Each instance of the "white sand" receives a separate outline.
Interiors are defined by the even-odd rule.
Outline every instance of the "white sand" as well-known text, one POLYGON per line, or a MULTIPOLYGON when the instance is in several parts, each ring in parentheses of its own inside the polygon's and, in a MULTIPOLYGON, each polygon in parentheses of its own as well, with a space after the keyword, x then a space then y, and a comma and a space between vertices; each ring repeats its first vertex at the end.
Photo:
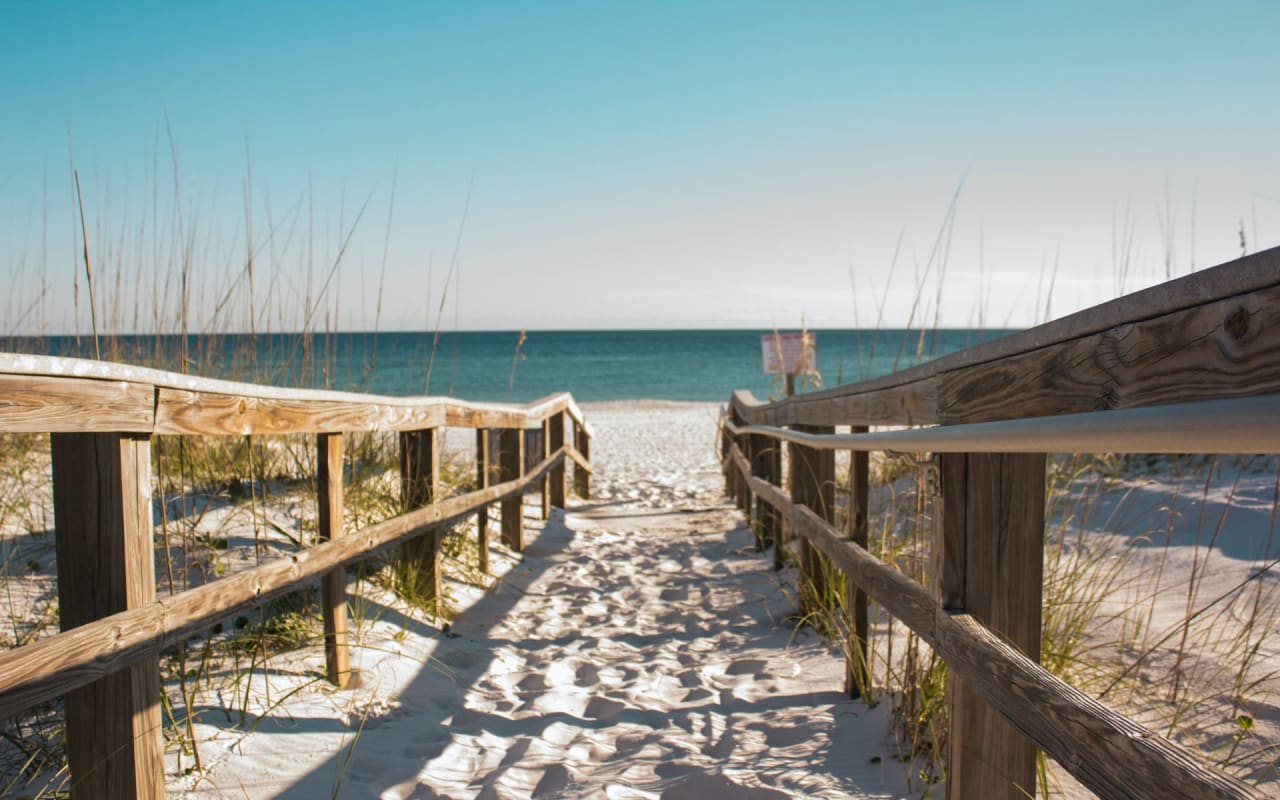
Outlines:
MULTIPOLYGON (((838 654, 787 620, 795 601, 723 497, 714 447, 715 405, 654 403, 587 406, 586 413, 595 430, 593 498, 541 524, 525 506, 530 542, 523 557, 487 595, 459 585, 451 587, 464 606, 447 635, 389 609, 364 631, 356 656, 361 687, 337 692, 307 678, 321 666, 319 653, 300 653, 273 663, 274 709, 263 719, 250 716, 248 733, 219 711, 205 710, 199 730, 206 773, 174 778, 170 789, 193 797, 492 798, 566 797, 647 798, 905 797, 907 766, 889 757, 887 711, 842 697, 843 662, 838 654), (307 686, 281 700, 291 686, 307 686)), ((266 687, 258 677, 250 706, 265 706, 266 687)))
MULTIPOLYGON (((217 665, 194 709, 203 773, 192 769, 192 755, 169 742, 166 757, 171 795, 205 798, 477 798, 582 797, 633 798, 912 797, 937 794, 891 754, 887 701, 873 710, 838 693, 844 668, 839 654, 790 622, 795 575, 770 571, 771 559, 756 552, 736 510, 724 502, 715 451, 715 405, 647 402, 586 405, 595 432, 593 498, 541 523, 532 495, 525 507, 529 546, 522 560, 495 544, 490 549, 496 584, 487 591, 451 579, 447 591, 458 614, 447 635, 368 582, 351 581, 357 685, 339 692, 324 682, 322 650, 312 647, 271 658, 265 669, 251 652, 217 665)), ((1144 655, 1143 669, 1103 699, 1165 734, 1174 715, 1186 744, 1240 764, 1236 773, 1277 786, 1273 753, 1280 736, 1280 584, 1270 570, 1280 553, 1276 519, 1276 460, 1269 457, 1244 468, 1229 458, 1211 472, 1193 462, 1154 463, 1148 468, 1089 466, 1050 509, 1050 528, 1063 526, 1066 558, 1079 554, 1103 594, 1099 616, 1083 637, 1091 659, 1114 665, 1144 655), (1175 670, 1192 686, 1176 704, 1167 702, 1175 670), (1237 670, 1243 651, 1252 654, 1248 671, 1237 670), (1241 715, 1253 720, 1248 732, 1234 725, 1241 715), (1181 621, 1192 614, 1184 647, 1181 621), (1231 601, 1217 600, 1243 584, 1231 601)), ((14 619, 43 619, 52 594, 52 536, 20 534, 48 523, 8 520, 0 538, 10 570, 3 589, 14 619)), ((253 535, 233 508, 214 504, 204 523, 249 548, 253 535)), ((871 512, 880 521, 894 503, 914 504, 899 486, 878 488, 871 512)), ((1094 675, 1083 664, 1075 679, 1091 694, 1104 692, 1116 670, 1094 675)), ((1090 797, 1052 763, 1049 778, 1060 797, 1090 797)), ((300 537, 304 527, 283 508, 271 508, 279 526, 300 537)), ((893 652, 903 652, 899 623, 893 652)), ((900 514, 894 527, 916 523, 900 514)))

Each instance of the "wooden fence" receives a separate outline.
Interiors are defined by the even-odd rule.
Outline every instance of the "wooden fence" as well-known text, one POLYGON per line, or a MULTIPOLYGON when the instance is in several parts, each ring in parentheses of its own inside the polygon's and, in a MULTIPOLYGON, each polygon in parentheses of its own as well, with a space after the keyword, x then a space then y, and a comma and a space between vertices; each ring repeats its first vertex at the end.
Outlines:
POLYGON ((729 489, 760 532, 762 546, 774 545, 775 564, 780 566, 788 537, 797 542, 803 588, 819 582, 818 551, 830 558, 849 580, 850 694, 865 680, 868 596, 915 631, 949 664, 948 798, 1023 798, 1035 795, 1036 748, 1042 749, 1102 798, 1255 798, 1269 795, 1205 764, 1199 756, 1103 706, 1040 667, 1046 452, 1280 452, 1280 248, 1218 266, 886 377, 764 404, 739 391, 730 398, 720 446, 729 489), (933 586, 925 588, 867 553, 868 451, 932 452, 941 507, 932 545, 933 586), (836 530, 834 451, 852 450, 848 530, 836 530), (870 426, 922 426, 931 428, 869 433, 870 426), (783 442, 787 442, 788 480, 783 490, 783 442))
POLYGON ((540 488, 544 519, 551 505, 565 506, 566 460, 573 463, 575 492, 584 497, 590 493, 589 428, 571 396, 562 393, 528 405, 479 404, 439 398, 396 398, 334 392, 292 390, 211 380, 103 362, 0 353, 0 432, 50 432, 61 633, 0 654, 0 716, 8 717, 61 695, 66 708, 66 743, 73 796, 80 798, 162 798, 165 791, 162 761, 159 652, 238 612, 317 581, 321 582, 327 675, 340 688, 349 678, 345 567, 392 545, 407 542, 436 566, 424 571, 426 597, 439 597, 439 531, 477 514, 481 567, 487 570, 487 509, 500 503, 501 539, 516 552, 523 550, 522 496, 540 488), (156 598, 152 514, 151 435, 310 434, 316 436, 319 544, 162 600, 156 598), (402 495, 414 510, 343 536, 343 433, 358 431, 399 431, 402 495), (442 427, 476 429, 477 490, 443 499, 437 484, 442 427))

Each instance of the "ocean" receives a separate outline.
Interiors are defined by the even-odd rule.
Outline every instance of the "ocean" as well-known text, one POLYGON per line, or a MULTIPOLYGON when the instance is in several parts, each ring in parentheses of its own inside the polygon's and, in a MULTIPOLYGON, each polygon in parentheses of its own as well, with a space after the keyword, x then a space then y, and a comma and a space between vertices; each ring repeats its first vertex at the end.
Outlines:
MULTIPOLYGON (((517 351, 520 332, 440 332, 378 332, 315 334, 222 334, 188 338, 186 350, 191 372, 205 376, 297 387, 326 388, 394 395, 448 395, 475 401, 528 401, 561 391, 571 392, 579 402, 643 399, 723 402, 734 389, 747 388, 761 399, 784 394, 781 381, 762 374, 760 335, 771 331, 731 330, 600 331, 528 331, 517 351)), ((842 384, 885 374, 1013 332, 1004 330, 945 329, 930 331, 892 330, 816 330, 818 376, 799 382, 799 392, 842 384)), ((124 335, 102 341, 103 358, 179 371, 183 360, 181 336, 124 335)), ((68 356, 93 357, 90 337, 50 336, 0 339, 0 349, 68 356)))

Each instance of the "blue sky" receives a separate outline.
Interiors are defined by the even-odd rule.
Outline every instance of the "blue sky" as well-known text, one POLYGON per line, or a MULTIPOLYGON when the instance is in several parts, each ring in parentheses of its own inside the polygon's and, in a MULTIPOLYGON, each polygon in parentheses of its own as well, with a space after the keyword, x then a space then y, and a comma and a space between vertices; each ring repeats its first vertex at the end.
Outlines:
POLYGON ((129 329, 140 297, 164 296, 177 264, 190 265, 193 314, 209 327, 246 328, 249 306, 290 328, 310 273, 313 314, 349 328, 372 327, 384 262, 381 327, 432 326, 452 264, 444 325, 468 328, 690 327, 840 326, 907 323, 1023 325, 1239 255, 1241 226, 1250 252, 1280 240, 1280 59, 1274 46, 1280 3, 871 4, 867 3, 231 3, 203 4, 12 3, 0 7, 0 264, 9 286, 4 328, 68 330, 88 320, 84 298, 76 316, 73 287, 79 243, 70 169, 79 170, 102 315, 129 329), (257 282, 252 299, 244 279, 246 215, 253 234, 257 282))

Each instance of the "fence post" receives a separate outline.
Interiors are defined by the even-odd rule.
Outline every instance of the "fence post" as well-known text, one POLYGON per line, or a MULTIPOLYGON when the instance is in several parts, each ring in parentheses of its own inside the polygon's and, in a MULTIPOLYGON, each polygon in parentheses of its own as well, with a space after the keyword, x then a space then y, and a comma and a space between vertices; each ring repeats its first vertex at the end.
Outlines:
MULTIPOLYGON (((752 476, 776 485, 781 471, 781 451, 777 442, 769 437, 761 434, 752 434, 748 442, 752 476)), ((763 552, 775 543, 781 518, 780 512, 765 500, 757 496, 755 500, 754 523, 756 531, 756 544, 758 552, 763 552)))
MULTIPOLYGON (((524 475, 524 446, 525 438, 523 429, 511 428, 501 430, 499 438, 499 451, 500 483, 515 480, 524 475)), ((522 552, 524 547, 522 509, 523 493, 501 501, 501 525, 503 543, 518 553, 522 552)))
MULTIPOLYGON (((402 503, 406 511, 432 504, 438 495, 439 454, 437 428, 400 432, 400 470, 402 503)), ((408 580, 412 581, 411 594, 422 601, 440 617, 439 600, 442 596, 439 539, 444 533, 437 528, 401 545, 400 557, 409 571, 408 580)))
MULTIPOLYGON (((963 609, 1036 662, 1040 655, 1043 564, 1045 455, 966 453, 940 455, 942 503, 941 524, 934 541, 935 592, 943 609, 963 609)), ((946 797, 953 799, 981 797, 996 800, 1016 800, 1036 795, 1036 749, 1032 743, 951 674, 947 686, 950 726, 946 797)))
MULTIPOLYGON (((492 469, 491 430, 479 427, 476 431, 476 449, 477 489, 484 489, 491 485, 492 469)), ((481 572, 486 575, 489 571, 488 513, 489 505, 480 506, 477 515, 478 553, 478 565, 481 572)))
MULTIPOLYGON (((750 502, 748 490, 748 485, 735 464, 730 460, 729 469, 730 495, 739 511, 746 515, 750 514, 750 502)), ((730 434, 730 453, 734 447, 750 460, 751 454, 747 442, 747 438, 738 434, 730 434)), ((741 427, 745 422, 735 408, 730 408, 729 415, 730 421, 734 426, 741 427)))
MULTIPOLYGON (((869 620, 867 596, 852 578, 846 578, 847 625, 850 636, 848 647, 846 671, 846 692, 852 698, 859 698, 872 679, 868 655, 869 620)), ((851 540, 864 548, 868 546, 869 479, 869 453, 865 451, 853 451, 850 460, 850 475, 849 532, 851 540)), ((869 429, 865 426, 852 426, 851 433, 866 433, 869 429)))
MULTIPOLYGON (((544 452, 548 455, 553 452, 561 449, 565 441, 565 423, 566 412, 562 411, 551 416, 547 421, 546 438, 548 442, 547 448, 544 452)), ((550 471, 550 504, 561 509, 565 509, 565 469, 563 460, 550 471)))
MULTIPOLYGON (((156 599, 153 545, 150 440, 146 435, 111 433, 52 433, 51 452, 61 629, 66 630, 156 599)), ((165 797, 161 741, 160 680, 158 656, 150 656, 65 695, 66 749, 74 797, 113 800, 165 797)))
MULTIPOLYGON (((344 688, 348 682, 350 674, 347 606, 345 568, 337 568, 326 574, 321 580, 326 670, 327 679, 339 688, 344 688)), ((320 541, 330 541, 342 535, 344 506, 343 461, 343 436, 339 433, 322 433, 317 435, 318 533, 320 541)))
MULTIPOLYGON (((549 473, 541 479, 540 492, 540 510, 541 518, 544 522, 550 518, 551 500, 551 484, 549 473)), ((541 453, 537 457, 538 463, 545 459, 551 454, 550 439, 550 417, 543 420, 538 437, 541 443, 539 450, 534 452, 541 453)))
MULTIPOLYGON (((835 509, 834 496, 834 452, 792 444, 791 455, 790 491, 793 502, 802 503, 827 522, 834 522, 835 509)), ((800 611, 803 616, 821 609, 821 599, 826 592, 825 579, 821 568, 820 553, 803 537, 800 541, 800 611)), ((832 426, 794 425, 793 429, 798 432, 817 434, 829 434, 835 432, 832 426)))
MULTIPOLYGON (((590 436, 585 427, 575 420, 574 429, 575 447, 584 459, 590 463, 590 436)), ((590 499, 590 474, 579 465, 575 465, 574 474, 574 491, 582 499, 590 499)))

